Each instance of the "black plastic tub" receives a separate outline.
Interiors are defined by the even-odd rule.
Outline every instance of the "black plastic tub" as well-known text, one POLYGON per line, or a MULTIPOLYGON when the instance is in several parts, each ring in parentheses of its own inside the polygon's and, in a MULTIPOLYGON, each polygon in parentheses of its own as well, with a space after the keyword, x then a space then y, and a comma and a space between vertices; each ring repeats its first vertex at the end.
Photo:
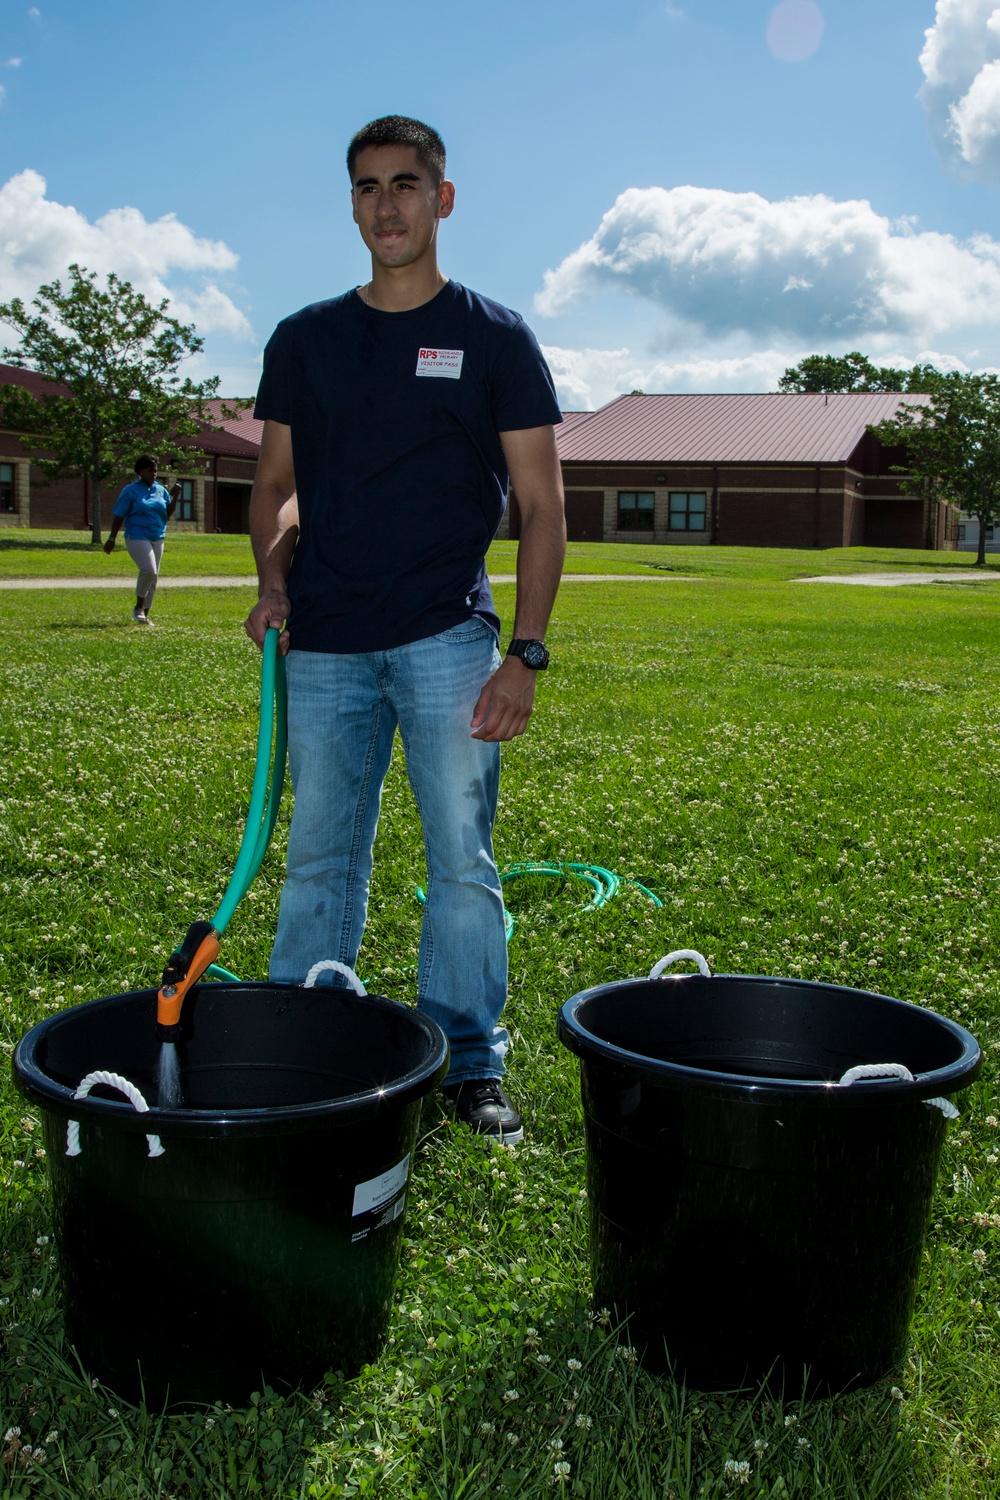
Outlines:
POLYGON ((581 1059, 595 1303, 611 1307, 646 1364, 703 1389, 745 1389, 766 1381, 773 1387, 822 1395, 868 1384, 892 1370, 904 1356, 921 1254, 946 1126, 946 1098, 978 1075, 982 1058, 976 1040, 960 1026, 926 1009, 884 996, 826 984, 744 975, 678 975, 605 984, 573 996, 559 1012, 558 1036, 581 1059), (914 1076, 841 1082, 843 1075, 858 1064, 900 1064, 914 1076))
POLYGON ((340 988, 212 983, 195 987, 184 1004, 179 1048, 185 1108, 140 1113, 119 1094, 100 1086, 78 1102, 72 1094, 85 1076, 101 1068, 122 1075, 152 1101, 159 1050, 154 989, 100 999, 49 1018, 26 1034, 14 1053, 14 1081, 43 1116, 67 1334, 86 1369, 124 1397, 154 1404, 226 1401, 242 1405, 264 1382, 277 1389, 314 1386, 331 1367, 353 1374, 382 1347, 391 1308, 409 1173, 421 1101, 447 1069, 447 1042, 436 1023, 402 1004, 340 988), (67 1122, 79 1121, 80 1155, 67 1155, 67 1122), (147 1133, 160 1142, 162 1155, 149 1155, 147 1133))

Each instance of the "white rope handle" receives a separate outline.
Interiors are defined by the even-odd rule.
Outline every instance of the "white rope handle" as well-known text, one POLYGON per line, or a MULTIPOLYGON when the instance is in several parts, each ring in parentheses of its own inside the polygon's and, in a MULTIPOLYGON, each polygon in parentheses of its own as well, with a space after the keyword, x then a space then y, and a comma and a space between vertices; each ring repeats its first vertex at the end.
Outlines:
MULTIPOLYGON (((879 1078, 897 1078, 913 1082, 913 1075, 906 1066, 898 1063, 857 1065, 846 1071, 839 1081, 841 1086, 847 1086, 859 1080, 879 1078)), ((948 1119, 959 1119, 959 1112, 952 1102, 943 1096, 924 1100, 926 1107, 938 1109, 948 1119)))
POLYGON ((700 973, 707 978, 712 977, 710 968, 704 957, 695 950, 685 949, 671 952, 654 964, 648 976, 650 980, 660 978, 666 969, 675 962, 682 960, 692 960, 697 963, 700 973))
POLYGON ((353 970, 347 965, 339 961, 328 959, 315 963, 309 971, 304 982, 304 987, 309 988, 315 987, 318 976, 323 972, 332 971, 338 972, 347 978, 350 986, 356 994, 364 997, 367 993, 366 989, 353 970))
POLYGON ((847 1070, 839 1080, 840 1086, 848 1086, 859 1080, 882 1078, 896 1078, 908 1081, 913 1081, 914 1077, 910 1070, 904 1065, 899 1063, 886 1063, 882 1064, 873 1064, 857 1065, 847 1070))
MULTIPOLYGON (((123 1076, 104 1070, 97 1070, 87 1075, 78 1086, 73 1095, 75 1100, 85 1099, 95 1085, 101 1084, 123 1093, 136 1110, 141 1113, 148 1112, 149 1106, 139 1089, 123 1076)), ((67 1135, 66 1156, 77 1156, 81 1154, 79 1121, 71 1120, 67 1124, 67 1135)), ((152 1158, 166 1154, 158 1135, 147 1134, 148 1156, 152 1158)))

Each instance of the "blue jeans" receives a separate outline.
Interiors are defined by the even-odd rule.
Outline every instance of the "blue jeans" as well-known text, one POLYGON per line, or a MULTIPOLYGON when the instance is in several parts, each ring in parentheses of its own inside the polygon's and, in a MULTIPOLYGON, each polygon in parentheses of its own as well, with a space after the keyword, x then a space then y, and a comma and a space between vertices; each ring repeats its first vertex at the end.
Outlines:
POLYGON ((427 867, 427 893, 419 948, 418 1005, 444 1029, 452 1049, 448 1082, 503 1074, 508 1035, 498 1022, 506 998, 507 958, 501 886, 491 840, 499 787, 500 745, 471 739, 470 719, 482 686, 501 662, 492 630, 474 618, 443 633, 391 650, 360 654, 289 652, 287 657, 289 762, 295 796, 286 875, 270 969, 272 981, 299 984, 315 961, 333 957, 355 968, 365 924, 379 806, 397 724, 422 825, 427 867))

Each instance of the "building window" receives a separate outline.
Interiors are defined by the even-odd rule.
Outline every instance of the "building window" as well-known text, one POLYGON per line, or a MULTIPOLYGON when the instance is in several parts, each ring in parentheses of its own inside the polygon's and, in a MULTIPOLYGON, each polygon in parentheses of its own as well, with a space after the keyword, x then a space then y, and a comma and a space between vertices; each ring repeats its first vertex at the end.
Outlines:
POLYGON ((650 492, 618 492, 618 530, 654 530, 654 494, 650 492))
POLYGON ((705 493, 671 492, 669 498, 669 530, 674 531, 704 531, 706 527, 707 498, 705 493))
POLYGON ((181 521, 194 521, 194 481, 187 479, 180 480, 181 491, 176 508, 176 518, 181 521))
POLYGON ((8 463, 0 463, 0 512, 11 513, 15 512, 15 465, 8 463))
POLYGON ((985 540, 990 543, 994 538, 994 526, 987 526, 985 529, 985 540))
POLYGON ((957 529, 957 540, 962 543, 966 538, 966 524, 960 523, 957 529))

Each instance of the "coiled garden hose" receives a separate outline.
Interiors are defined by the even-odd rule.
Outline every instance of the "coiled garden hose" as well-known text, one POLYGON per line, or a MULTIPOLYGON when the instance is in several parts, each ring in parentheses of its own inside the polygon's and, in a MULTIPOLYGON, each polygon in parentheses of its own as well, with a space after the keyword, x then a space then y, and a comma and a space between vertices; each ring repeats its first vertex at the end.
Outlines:
MULTIPOLYGON (((592 893, 589 903, 581 909, 585 912, 600 910, 618 894, 623 884, 636 888, 658 909, 662 909, 662 901, 648 887, 629 877, 622 877, 601 866, 576 861, 550 862, 521 861, 505 866, 500 871, 501 884, 505 884, 526 877, 542 876, 563 880, 576 880, 588 886, 592 893)), ((516 923, 516 917, 504 906, 506 939, 510 942, 516 923)), ((420 904, 426 903, 426 890, 418 885, 415 894, 420 904)))

